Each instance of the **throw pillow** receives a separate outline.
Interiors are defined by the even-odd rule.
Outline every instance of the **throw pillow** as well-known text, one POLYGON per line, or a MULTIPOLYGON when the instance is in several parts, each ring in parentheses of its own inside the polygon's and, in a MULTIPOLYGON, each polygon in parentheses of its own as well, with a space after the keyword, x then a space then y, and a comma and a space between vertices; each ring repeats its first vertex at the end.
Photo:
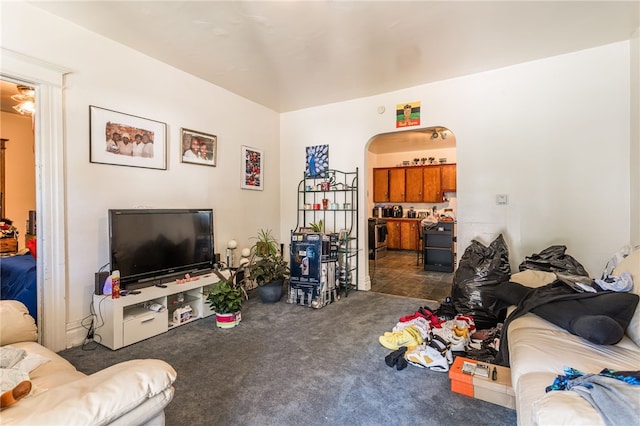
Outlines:
POLYGON ((541 271, 529 269, 524 271, 516 273, 511 275, 510 281, 515 282, 530 288, 537 288, 549 284, 557 279, 556 274, 552 272, 541 271))
POLYGON ((585 315, 574 318, 570 323, 571 329, 579 336, 591 342, 602 345, 610 345, 618 343, 622 338, 625 331, 618 322, 608 316, 602 315, 585 315))
POLYGON ((39 366, 51 360, 41 355, 34 353, 28 353, 22 360, 15 364, 13 368, 20 370, 24 372, 29 373, 35 369, 39 366))

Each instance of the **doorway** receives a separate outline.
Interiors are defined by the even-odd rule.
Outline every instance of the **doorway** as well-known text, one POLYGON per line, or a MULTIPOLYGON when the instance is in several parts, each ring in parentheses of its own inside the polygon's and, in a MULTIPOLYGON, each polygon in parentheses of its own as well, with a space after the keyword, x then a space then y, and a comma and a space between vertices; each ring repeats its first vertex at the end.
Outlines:
MULTIPOLYGON (((430 222, 441 220, 455 220, 457 216, 457 188, 455 174, 452 183, 441 184, 442 193, 427 195, 427 186, 417 194, 408 187, 415 184, 415 180, 437 172, 440 186, 440 170, 457 170, 456 159, 456 136, 451 130, 441 125, 427 128, 381 134, 373 137, 367 147, 367 183, 368 191, 366 203, 369 218, 376 218, 376 222, 386 221, 390 229, 386 256, 369 256, 368 265, 372 291, 403 296, 442 301, 449 295, 454 275, 453 271, 433 271, 429 264, 425 271, 421 226, 425 217, 430 222), (385 192, 375 186, 384 186, 385 192)), ((453 267, 455 271, 455 246, 454 242, 453 267)))
POLYGON ((35 99, 35 91, 33 87, 5 80, 0 80, 0 90, 1 94, 0 111, 2 118, 2 138, 4 142, 4 162, 0 170, 0 190, 2 197, 0 208, 0 216, 10 219, 18 231, 18 250, 25 249, 25 238, 33 228, 30 223, 29 212, 36 212, 35 156, 35 145, 33 113, 33 107, 35 99))
POLYGON ((64 75, 70 71, 65 68, 5 49, 0 48, 3 64, 0 79, 35 87, 36 105, 33 126, 35 157, 35 162, 37 241, 37 292, 38 340, 46 347, 56 352, 66 348, 66 290, 67 280, 64 171, 63 114, 62 94, 64 83, 64 75))

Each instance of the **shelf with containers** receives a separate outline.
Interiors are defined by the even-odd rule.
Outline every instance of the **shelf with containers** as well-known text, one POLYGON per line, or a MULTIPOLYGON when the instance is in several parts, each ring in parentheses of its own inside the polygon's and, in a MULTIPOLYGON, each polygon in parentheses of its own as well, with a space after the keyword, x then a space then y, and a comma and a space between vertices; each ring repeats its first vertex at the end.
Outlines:
MULTIPOLYGON (((347 172, 331 169, 327 170, 321 175, 311 177, 305 176, 299 183, 297 191, 297 222, 291 236, 295 242, 295 235, 314 233, 322 234, 323 242, 322 257, 323 263, 334 263, 335 269, 335 291, 328 295, 328 299, 320 300, 319 304, 329 303, 342 292, 347 296, 349 291, 357 287, 358 279, 358 266, 357 257, 359 249, 358 196, 358 169, 352 172, 347 172), (319 233, 314 227, 319 225, 322 220, 322 229, 319 233)), ((334 268, 324 267, 325 273, 330 270, 333 275, 334 268)), ((295 254, 292 250, 292 262, 295 254)))

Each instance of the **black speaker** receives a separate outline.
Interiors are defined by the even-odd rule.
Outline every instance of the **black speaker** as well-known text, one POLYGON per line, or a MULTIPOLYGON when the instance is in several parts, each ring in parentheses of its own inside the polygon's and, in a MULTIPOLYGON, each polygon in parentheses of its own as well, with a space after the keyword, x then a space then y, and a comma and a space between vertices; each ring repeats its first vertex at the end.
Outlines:
POLYGON ((95 273, 95 294, 98 295, 102 295, 105 282, 110 275, 110 273, 105 271, 101 272, 99 272, 95 273))

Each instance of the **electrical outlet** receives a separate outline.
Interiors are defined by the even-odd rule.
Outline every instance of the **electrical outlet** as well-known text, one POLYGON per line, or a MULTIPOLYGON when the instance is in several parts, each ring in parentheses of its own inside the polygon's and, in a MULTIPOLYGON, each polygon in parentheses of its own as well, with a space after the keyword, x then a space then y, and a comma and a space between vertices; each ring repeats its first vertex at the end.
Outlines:
POLYGON ((497 194, 496 197, 496 204, 499 205, 508 205, 509 203, 509 198, 507 194, 497 194))

